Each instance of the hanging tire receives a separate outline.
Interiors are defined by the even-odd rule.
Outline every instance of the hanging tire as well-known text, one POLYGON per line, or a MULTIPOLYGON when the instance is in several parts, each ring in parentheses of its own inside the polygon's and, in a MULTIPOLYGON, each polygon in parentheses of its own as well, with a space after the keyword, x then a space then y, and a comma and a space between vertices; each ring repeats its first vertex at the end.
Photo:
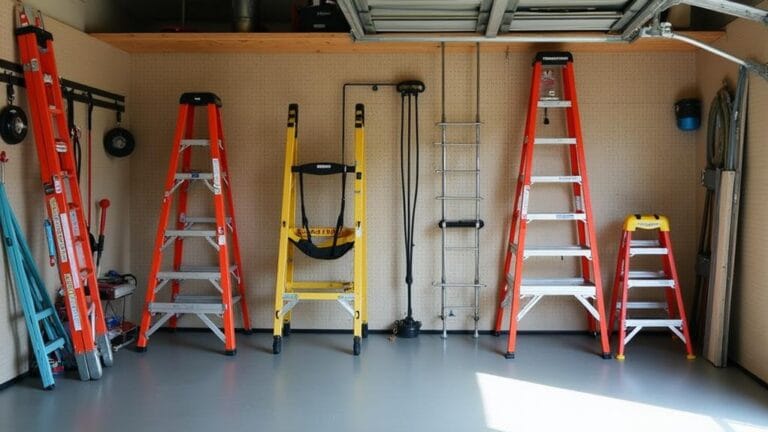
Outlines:
POLYGON ((0 111, 0 135, 5 142, 12 145, 18 144, 23 141, 27 134, 29 125, 26 114, 20 107, 13 105, 8 105, 0 111))
POLYGON ((114 157, 125 157, 131 154, 135 147, 135 141, 133 135, 127 130, 120 127, 116 127, 107 132, 104 137, 103 144, 106 153, 114 157))

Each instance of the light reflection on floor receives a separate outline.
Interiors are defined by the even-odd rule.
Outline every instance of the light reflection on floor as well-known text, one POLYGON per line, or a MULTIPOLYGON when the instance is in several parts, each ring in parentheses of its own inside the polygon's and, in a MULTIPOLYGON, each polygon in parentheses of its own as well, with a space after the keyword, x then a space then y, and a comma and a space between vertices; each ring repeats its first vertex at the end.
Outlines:
POLYGON ((768 431, 768 427, 759 426, 707 415, 566 389, 477 372, 476 379, 480 390, 487 427, 500 432, 552 431, 610 430, 620 432, 640 431, 647 432, 677 431, 716 432, 757 432, 768 431))

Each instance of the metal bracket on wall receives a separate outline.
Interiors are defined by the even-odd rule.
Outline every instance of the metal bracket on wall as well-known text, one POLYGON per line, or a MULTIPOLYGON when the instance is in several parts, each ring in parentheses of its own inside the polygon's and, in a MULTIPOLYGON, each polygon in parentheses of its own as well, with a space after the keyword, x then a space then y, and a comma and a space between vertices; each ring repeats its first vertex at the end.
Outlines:
MULTIPOLYGON (((125 112, 125 96, 62 78, 60 78, 62 90, 65 94, 71 94, 73 100, 79 102, 115 111, 121 113, 125 112)), ((11 84, 20 87, 25 87, 24 77, 20 76, 23 72, 23 68, 20 64, 2 59, 0 59, 0 69, 7 71, 4 73, 0 73, 0 82, 11 84)))
POLYGON ((716 55, 734 63, 744 66, 750 71, 762 77, 763 79, 768 80, 768 64, 764 64, 753 60, 740 58, 693 38, 675 33, 672 28, 671 24, 667 22, 659 23, 655 22, 651 25, 643 28, 640 33, 640 38, 662 38, 676 40, 692 45, 716 55))

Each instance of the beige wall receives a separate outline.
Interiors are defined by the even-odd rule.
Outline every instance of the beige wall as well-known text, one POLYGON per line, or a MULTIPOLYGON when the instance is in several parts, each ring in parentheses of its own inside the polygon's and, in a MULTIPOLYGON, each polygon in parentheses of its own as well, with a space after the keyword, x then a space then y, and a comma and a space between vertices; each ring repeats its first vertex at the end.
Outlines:
MULTIPOLYGON (((430 144, 439 138, 433 123, 439 120, 439 54, 324 55, 190 54, 139 54, 131 56, 132 98, 129 108, 140 146, 132 158, 132 252, 134 271, 145 284, 179 97, 183 91, 214 91, 222 97, 224 126, 230 156, 238 221, 255 327, 270 328, 275 279, 285 124, 288 103, 300 103, 300 161, 338 160, 341 88, 344 82, 396 81, 411 78, 423 79, 428 89, 422 97, 423 165, 415 242, 415 315, 429 329, 439 328, 439 291, 430 284, 439 277, 439 206, 434 197, 439 195, 438 150, 430 144)), ((696 85, 694 53, 652 53, 576 54, 577 78, 605 285, 610 286, 622 220, 627 213, 654 212, 669 215, 685 291, 690 291, 695 243, 696 135, 676 130, 672 106, 677 98, 693 95, 696 85)), ((482 280, 489 285, 482 294, 481 329, 491 328, 522 138, 532 54, 488 53, 482 57, 482 184, 484 229, 482 233, 482 280)), ((366 89, 349 90, 347 119, 355 102, 366 103, 369 171, 369 258, 370 326, 374 329, 387 328, 405 313, 398 154, 399 98, 390 88, 374 93, 366 89)), ((448 54, 449 120, 473 119, 473 54, 448 54)), ((584 313, 573 299, 543 301, 522 323, 524 329, 584 329, 584 313)), ((294 315, 295 328, 347 328, 351 322, 336 304, 299 304, 294 315)), ((312 200, 312 221, 332 225, 340 196, 336 181, 312 200)), ((310 262, 301 258, 299 276, 348 276, 343 263, 310 262)), ((572 263, 556 258, 530 262, 531 274, 547 270, 562 274, 575 270, 572 263)), ((534 191, 532 208, 554 207, 564 194, 544 188, 534 191)), ((568 230, 553 230, 537 238, 544 241, 568 243, 568 230)), ((554 163, 536 165, 537 172, 554 174, 564 169, 557 156, 554 163)), ((471 320, 463 316, 452 321, 452 328, 471 328, 471 320)), ((451 267, 468 272, 470 267, 458 260, 451 267)), ((194 255, 206 255, 209 248, 201 243, 194 255)), ((183 325, 199 325, 191 319, 183 325)), ((531 229, 540 232, 542 224, 531 229)))
MULTIPOLYGON (((94 131, 93 195, 95 200, 105 197, 111 200, 107 233, 107 247, 102 264, 103 269, 115 268, 121 270, 130 269, 129 245, 130 241, 128 228, 130 216, 129 199, 129 161, 108 158, 102 150, 101 140, 104 132, 115 125, 115 115, 111 112, 97 108, 94 112, 94 131)), ((45 24, 55 37, 59 72, 63 77, 127 96, 129 89, 129 59, 128 55, 52 19, 48 19, 45 24)), ((36 257, 45 281, 52 296, 58 286, 57 272, 47 265, 48 259, 42 227, 44 212, 37 158, 33 140, 29 136, 25 142, 15 146, 1 145, 11 159, 6 168, 6 185, 13 207, 36 257)), ((28 360, 27 351, 28 341, 23 317, 4 265, 0 267, 0 340, 0 384, 26 371, 28 360)), ((12 0, 0 0, 0 34, 4 35, 0 42, 0 58, 18 61, 13 34, 12 0)), ((76 122, 85 129, 85 105, 77 104, 76 122)), ((21 89, 19 104, 26 108, 26 93, 21 89)))
MULTIPOLYGON (((737 362, 764 380, 768 380, 768 348, 763 342, 768 322, 768 292, 765 288, 768 274, 765 263, 768 258, 768 230, 765 225, 765 214, 768 209, 768 175, 764 168, 768 162, 768 149, 765 144, 768 139, 768 132, 765 127, 765 119, 768 112, 768 82, 751 73, 750 83, 747 133, 742 191, 742 201, 736 262, 733 302, 730 355, 737 362)), ((768 61, 768 35, 764 26, 739 19, 728 26, 726 35, 714 45, 737 56, 752 58, 762 62, 768 61)), ((725 78, 735 88, 738 69, 736 65, 704 52, 696 54, 697 80, 707 107, 725 78)), ((697 150, 697 167, 704 167, 706 134, 702 131, 699 135, 697 150)), ((701 197, 697 207, 701 210, 702 202, 701 197)), ((768 1, 760 6, 766 9, 768 1)))

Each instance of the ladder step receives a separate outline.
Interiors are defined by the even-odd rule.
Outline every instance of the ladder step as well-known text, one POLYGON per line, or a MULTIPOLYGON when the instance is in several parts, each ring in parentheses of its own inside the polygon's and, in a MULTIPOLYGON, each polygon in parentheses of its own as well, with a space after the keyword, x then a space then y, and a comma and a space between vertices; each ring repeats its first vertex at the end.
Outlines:
MULTIPOLYGON (((225 310, 225 306, 222 302, 221 296, 187 295, 177 295, 175 302, 153 302, 149 303, 148 308, 151 313, 185 313, 222 314, 225 310)), ((240 301, 240 296, 232 296, 232 306, 240 301)))
POLYGON ((452 126, 459 127, 478 126, 482 125, 482 122, 440 122, 435 124, 440 127, 454 127, 452 126))
POLYGON ((474 251, 479 249, 478 247, 466 246, 448 246, 444 248, 447 251, 474 251))
POLYGON ((534 138, 534 145, 573 145, 577 144, 576 138, 534 138))
POLYGON ((216 230, 199 230, 188 229, 184 230, 166 230, 165 235, 169 237, 212 237, 216 235, 216 230))
POLYGON ((531 176, 531 184, 538 183, 582 183, 582 176, 531 176))
POLYGON ((572 102, 568 100, 538 100, 538 108, 568 108, 572 106, 572 102))
POLYGON ((49 106, 49 112, 54 115, 61 115, 63 112, 63 110, 55 106, 49 106))
POLYGON ((213 179, 213 173, 193 172, 188 173, 175 173, 175 180, 209 180, 213 179))
POLYGON ((682 320, 678 319, 625 319, 625 327, 629 328, 630 327, 682 327, 682 320))
MULTIPOLYGON (((181 142, 181 146, 209 146, 211 140, 207 139, 182 139, 181 142)), ((221 140, 218 140, 218 143, 221 144, 221 140)))
POLYGON ((468 309, 472 310, 476 309, 476 306, 472 305, 459 305, 449 306, 447 305, 442 308, 445 310, 459 310, 468 309))
POLYGON ((675 287, 675 283, 673 279, 659 278, 644 278, 640 279, 628 279, 628 288, 637 287, 664 287, 673 288, 675 287))
POLYGON ((54 312, 52 308, 48 308, 36 314, 36 319, 37 321, 41 321, 53 315, 53 311, 54 312))
POLYGON ((454 201, 482 201, 483 199, 482 197, 470 196, 437 196, 436 198, 437 200, 454 201))
POLYGON ((543 220, 547 221, 556 220, 575 220, 586 221, 586 213, 529 213, 525 216, 528 221, 543 220))
POLYGON ((454 283, 444 282, 446 283, 438 282, 433 282, 433 286, 437 287, 456 288, 472 288, 477 287, 481 288, 486 286, 486 284, 476 283, 454 283))
POLYGON ((58 338, 45 346, 45 351, 46 355, 51 353, 64 347, 66 343, 66 342, 64 338, 58 338))
MULTIPOLYGON (((566 245, 567 246, 526 246, 523 252, 524 258, 531 257, 558 256, 581 256, 591 258, 592 254, 591 249, 587 247, 566 245)), ((514 254, 517 254, 518 249, 516 244, 512 244, 511 248, 514 254)))
POLYGON ((464 219, 466 220, 442 220, 438 222, 438 227, 443 228, 484 228, 484 221, 480 219, 476 220, 464 219))
POLYGON ((435 172, 438 173, 479 173, 480 171, 481 170, 473 169, 448 169, 444 170, 440 169, 436 169, 435 172))
MULTIPOLYGON (((627 301, 627 309, 666 309, 668 303, 664 302, 638 301, 627 301)), ((617 302, 616 309, 620 309, 622 304, 621 302, 617 302)))
POLYGON ((630 255, 668 255, 668 249, 660 246, 659 242, 656 240, 631 240, 630 245, 630 255))
POLYGON ((568 295, 591 296, 595 296, 595 285, 590 282, 586 282, 581 278, 524 278, 521 282, 521 295, 568 295))
POLYGON ((465 147, 472 147, 477 146, 481 143, 448 143, 436 142, 433 144, 437 146, 450 147, 454 146, 465 147))
MULTIPOLYGON (((187 216, 183 218, 182 222, 192 224, 216 224, 217 222, 215 217, 199 217, 187 216)), ((225 220, 227 224, 231 223, 231 217, 226 217, 225 220)))
POLYGON ((666 278, 666 274, 662 271, 629 271, 629 278, 632 279, 657 278, 666 278))
MULTIPOLYGON (((179 271, 175 271, 171 270, 158 272, 157 279, 192 280, 219 280, 221 276, 218 267, 208 266, 182 266, 179 271)), ((236 271, 237 266, 232 264, 229 268, 230 272, 236 271)))

